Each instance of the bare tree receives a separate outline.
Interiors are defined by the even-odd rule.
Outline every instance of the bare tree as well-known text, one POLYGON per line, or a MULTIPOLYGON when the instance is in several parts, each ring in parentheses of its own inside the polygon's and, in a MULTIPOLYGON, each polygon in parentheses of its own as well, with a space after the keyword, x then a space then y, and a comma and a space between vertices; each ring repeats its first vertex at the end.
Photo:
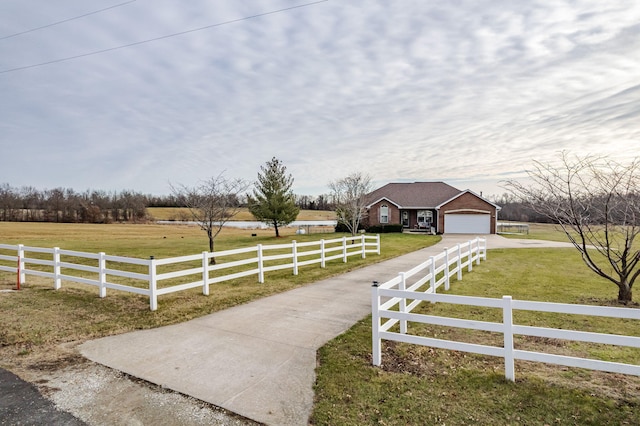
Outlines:
POLYGON ((0 220, 6 221, 10 221, 17 220, 17 211, 19 207, 19 199, 15 189, 11 187, 8 183, 0 184, 0 210, 2 213, 0 220))
MULTIPOLYGON (((60 216, 64 202, 64 188, 56 188, 54 189, 45 191, 47 213, 53 216, 53 220, 55 222, 60 222, 60 216)), ((52 219, 48 219, 51 221, 52 219)))
POLYGON ((640 251, 634 241, 640 232, 640 159, 636 159, 625 165, 605 158, 592 156, 569 158, 567 153, 563 151, 561 166, 556 166, 535 162, 535 168, 528 173, 536 186, 526 186, 514 181, 508 181, 507 186, 538 212, 558 223, 569 239, 580 253, 586 265, 597 274, 618 286, 618 301, 625 304, 631 301, 633 284, 640 274, 640 251))
POLYGON ((338 223, 344 224, 351 233, 352 236, 356 234, 362 221, 367 216, 366 201, 367 194, 371 191, 371 180, 370 176, 357 172, 335 181, 328 183, 330 188, 338 223))
MULTIPOLYGON (((212 177, 195 187, 189 187, 182 185, 175 186, 171 185, 171 189, 176 198, 183 200, 190 212, 194 221, 206 232, 209 240, 209 251, 213 254, 215 239, 225 225, 240 209, 239 197, 249 186, 242 179, 226 179, 221 172, 217 177, 212 177)), ((211 263, 215 265, 215 258, 211 257, 211 263)))

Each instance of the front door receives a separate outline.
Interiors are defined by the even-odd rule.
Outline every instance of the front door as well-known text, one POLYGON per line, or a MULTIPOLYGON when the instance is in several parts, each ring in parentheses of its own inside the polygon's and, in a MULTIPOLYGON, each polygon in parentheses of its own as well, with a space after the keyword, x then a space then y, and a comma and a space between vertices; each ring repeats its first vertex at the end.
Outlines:
POLYGON ((403 211, 402 214, 402 223, 403 227, 409 227, 409 215, 407 211, 403 211))

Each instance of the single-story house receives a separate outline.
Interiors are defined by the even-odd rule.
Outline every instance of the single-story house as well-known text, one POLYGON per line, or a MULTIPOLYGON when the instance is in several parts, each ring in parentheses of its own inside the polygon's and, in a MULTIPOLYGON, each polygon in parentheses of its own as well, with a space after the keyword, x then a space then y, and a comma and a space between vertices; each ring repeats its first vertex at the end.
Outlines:
POLYGON ((502 208, 470 190, 459 190, 443 182, 416 182, 412 183, 390 183, 371 192, 367 195, 368 225, 402 224, 404 229, 423 229, 437 233, 490 234, 496 234, 498 211, 502 208))

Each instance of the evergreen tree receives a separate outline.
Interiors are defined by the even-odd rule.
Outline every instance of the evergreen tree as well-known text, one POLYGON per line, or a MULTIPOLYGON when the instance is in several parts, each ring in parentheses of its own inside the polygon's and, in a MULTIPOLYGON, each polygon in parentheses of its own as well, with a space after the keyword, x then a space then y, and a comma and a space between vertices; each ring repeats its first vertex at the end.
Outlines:
POLYGON ((261 172, 258 173, 258 180, 253 191, 253 196, 248 196, 248 207, 250 211, 256 219, 274 227, 275 228, 276 238, 280 236, 279 231, 279 227, 284 226, 294 221, 299 213, 299 209, 296 205, 295 201, 295 197, 291 189, 294 180, 291 174, 287 175, 285 166, 277 158, 273 157, 271 161, 267 162, 265 166, 261 166, 261 172))

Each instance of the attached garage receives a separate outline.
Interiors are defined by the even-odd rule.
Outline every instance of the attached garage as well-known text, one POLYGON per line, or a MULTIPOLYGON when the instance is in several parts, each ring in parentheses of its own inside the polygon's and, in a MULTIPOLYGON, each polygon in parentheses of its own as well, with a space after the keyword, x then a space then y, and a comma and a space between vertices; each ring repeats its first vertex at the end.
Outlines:
POLYGON ((491 233, 491 214, 444 214, 444 233, 457 234, 487 234, 491 233))

